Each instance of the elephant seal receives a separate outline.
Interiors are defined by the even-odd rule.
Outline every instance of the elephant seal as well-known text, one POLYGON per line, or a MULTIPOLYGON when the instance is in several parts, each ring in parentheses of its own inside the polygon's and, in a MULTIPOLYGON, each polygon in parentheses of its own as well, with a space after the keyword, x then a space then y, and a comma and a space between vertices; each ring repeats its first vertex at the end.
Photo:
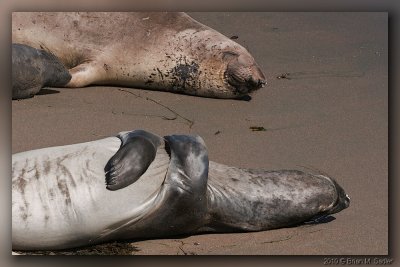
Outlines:
POLYGON ((71 76, 63 64, 59 61, 57 57, 46 51, 37 49, 21 44, 12 44, 12 99, 23 99, 32 97, 39 92, 42 87, 63 87, 70 81, 71 76))
POLYGON ((66 87, 83 87, 91 84, 108 85, 117 85, 173 92, 206 97, 223 98, 241 98, 264 86, 265 77, 253 58, 245 48, 216 31, 200 23, 183 13, 153 12, 155 13, 133 12, 12 12, 12 41, 47 50, 58 57, 69 70, 72 78, 66 87))
POLYGON ((15 250, 51 250, 71 248, 115 240, 152 238, 206 232, 259 231, 296 225, 314 218, 336 213, 349 206, 349 199, 342 188, 332 179, 324 175, 307 173, 293 170, 269 171, 243 169, 227 166, 209 161, 206 146, 200 136, 173 135, 162 138, 142 130, 121 133, 117 136, 85 143, 41 149, 14 154, 12 160, 12 245, 15 250))

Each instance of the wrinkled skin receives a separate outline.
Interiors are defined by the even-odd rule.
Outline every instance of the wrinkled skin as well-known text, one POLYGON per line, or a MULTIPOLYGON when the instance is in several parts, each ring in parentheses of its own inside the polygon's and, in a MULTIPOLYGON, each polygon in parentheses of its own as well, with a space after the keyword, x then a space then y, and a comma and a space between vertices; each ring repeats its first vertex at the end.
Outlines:
POLYGON ((22 43, 33 47, 46 49, 56 56, 70 71, 72 78, 66 87, 83 87, 92 84, 106 84, 166 91, 206 97, 223 98, 241 98, 264 86, 266 82, 263 73, 253 58, 245 48, 214 30, 196 21, 183 13, 165 13, 124 12, 120 13, 72 12, 46 13, 34 12, 24 13, 15 11, 12 16, 12 41, 22 43))

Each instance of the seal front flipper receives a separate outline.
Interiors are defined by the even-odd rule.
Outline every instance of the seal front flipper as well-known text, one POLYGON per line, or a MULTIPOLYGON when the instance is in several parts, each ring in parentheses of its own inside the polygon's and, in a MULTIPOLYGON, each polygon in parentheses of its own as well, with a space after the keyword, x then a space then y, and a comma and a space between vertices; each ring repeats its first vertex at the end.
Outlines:
MULTIPOLYGON (((115 224, 109 225, 93 240, 93 243, 98 243, 104 240, 117 239, 131 239, 151 237, 159 237, 191 233, 204 224, 205 218, 207 211, 207 198, 206 196, 209 164, 207 148, 202 138, 198 136, 180 135, 172 135, 170 136, 164 136, 165 151, 169 154, 169 162, 163 183, 152 199, 141 205, 143 205, 139 213, 115 224), (118 233, 124 233, 119 236, 118 233)), ((147 184, 152 182, 146 179, 147 184)), ((124 142, 124 136, 120 137, 124 142)), ((159 153, 164 149, 160 148, 159 153)))
POLYGON ((65 87, 72 88, 76 88, 85 87, 93 83, 100 78, 103 72, 96 62, 94 61, 89 61, 88 59, 88 61, 80 64, 70 69, 69 70, 69 71, 71 75, 72 76, 70 80, 65 86, 65 87))
POLYGON ((104 169, 106 178, 107 189, 112 190, 116 190, 121 189, 137 181, 140 177, 148 168, 153 161, 156 155, 157 148, 161 144, 162 140, 161 138, 148 132, 141 130, 130 131, 132 132, 120 133, 117 137, 121 139, 121 146, 114 156, 108 161, 104 169))

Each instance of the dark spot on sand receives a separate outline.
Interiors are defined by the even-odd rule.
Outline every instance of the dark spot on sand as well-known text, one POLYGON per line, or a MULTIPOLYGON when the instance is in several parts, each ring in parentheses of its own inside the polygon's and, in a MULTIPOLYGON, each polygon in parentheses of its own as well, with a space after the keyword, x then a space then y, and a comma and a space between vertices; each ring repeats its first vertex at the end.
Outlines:
POLYGON ((265 128, 261 126, 252 126, 248 128, 251 129, 253 131, 266 131, 266 128, 265 128))
POLYGON ((292 78, 288 77, 291 75, 288 73, 284 73, 282 74, 278 76, 277 75, 277 79, 286 79, 290 80, 292 78))

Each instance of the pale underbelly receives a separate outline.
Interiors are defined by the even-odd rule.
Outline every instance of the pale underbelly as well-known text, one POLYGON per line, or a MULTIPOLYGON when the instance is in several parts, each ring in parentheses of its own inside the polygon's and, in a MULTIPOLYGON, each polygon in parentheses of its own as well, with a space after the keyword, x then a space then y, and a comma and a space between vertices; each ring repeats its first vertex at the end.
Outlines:
POLYGON ((110 226, 133 216, 140 216, 141 207, 145 206, 158 192, 164 180, 169 162, 169 156, 162 147, 158 150, 156 158, 142 177, 132 185, 116 191, 110 191, 106 189, 105 183, 104 166, 120 147, 120 139, 113 137, 97 141, 68 146, 48 148, 20 153, 13 155, 12 188, 12 212, 13 244, 35 242, 41 241, 44 245, 49 244, 53 245, 60 241, 87 242, 87 240, 97 236, 110 226))

